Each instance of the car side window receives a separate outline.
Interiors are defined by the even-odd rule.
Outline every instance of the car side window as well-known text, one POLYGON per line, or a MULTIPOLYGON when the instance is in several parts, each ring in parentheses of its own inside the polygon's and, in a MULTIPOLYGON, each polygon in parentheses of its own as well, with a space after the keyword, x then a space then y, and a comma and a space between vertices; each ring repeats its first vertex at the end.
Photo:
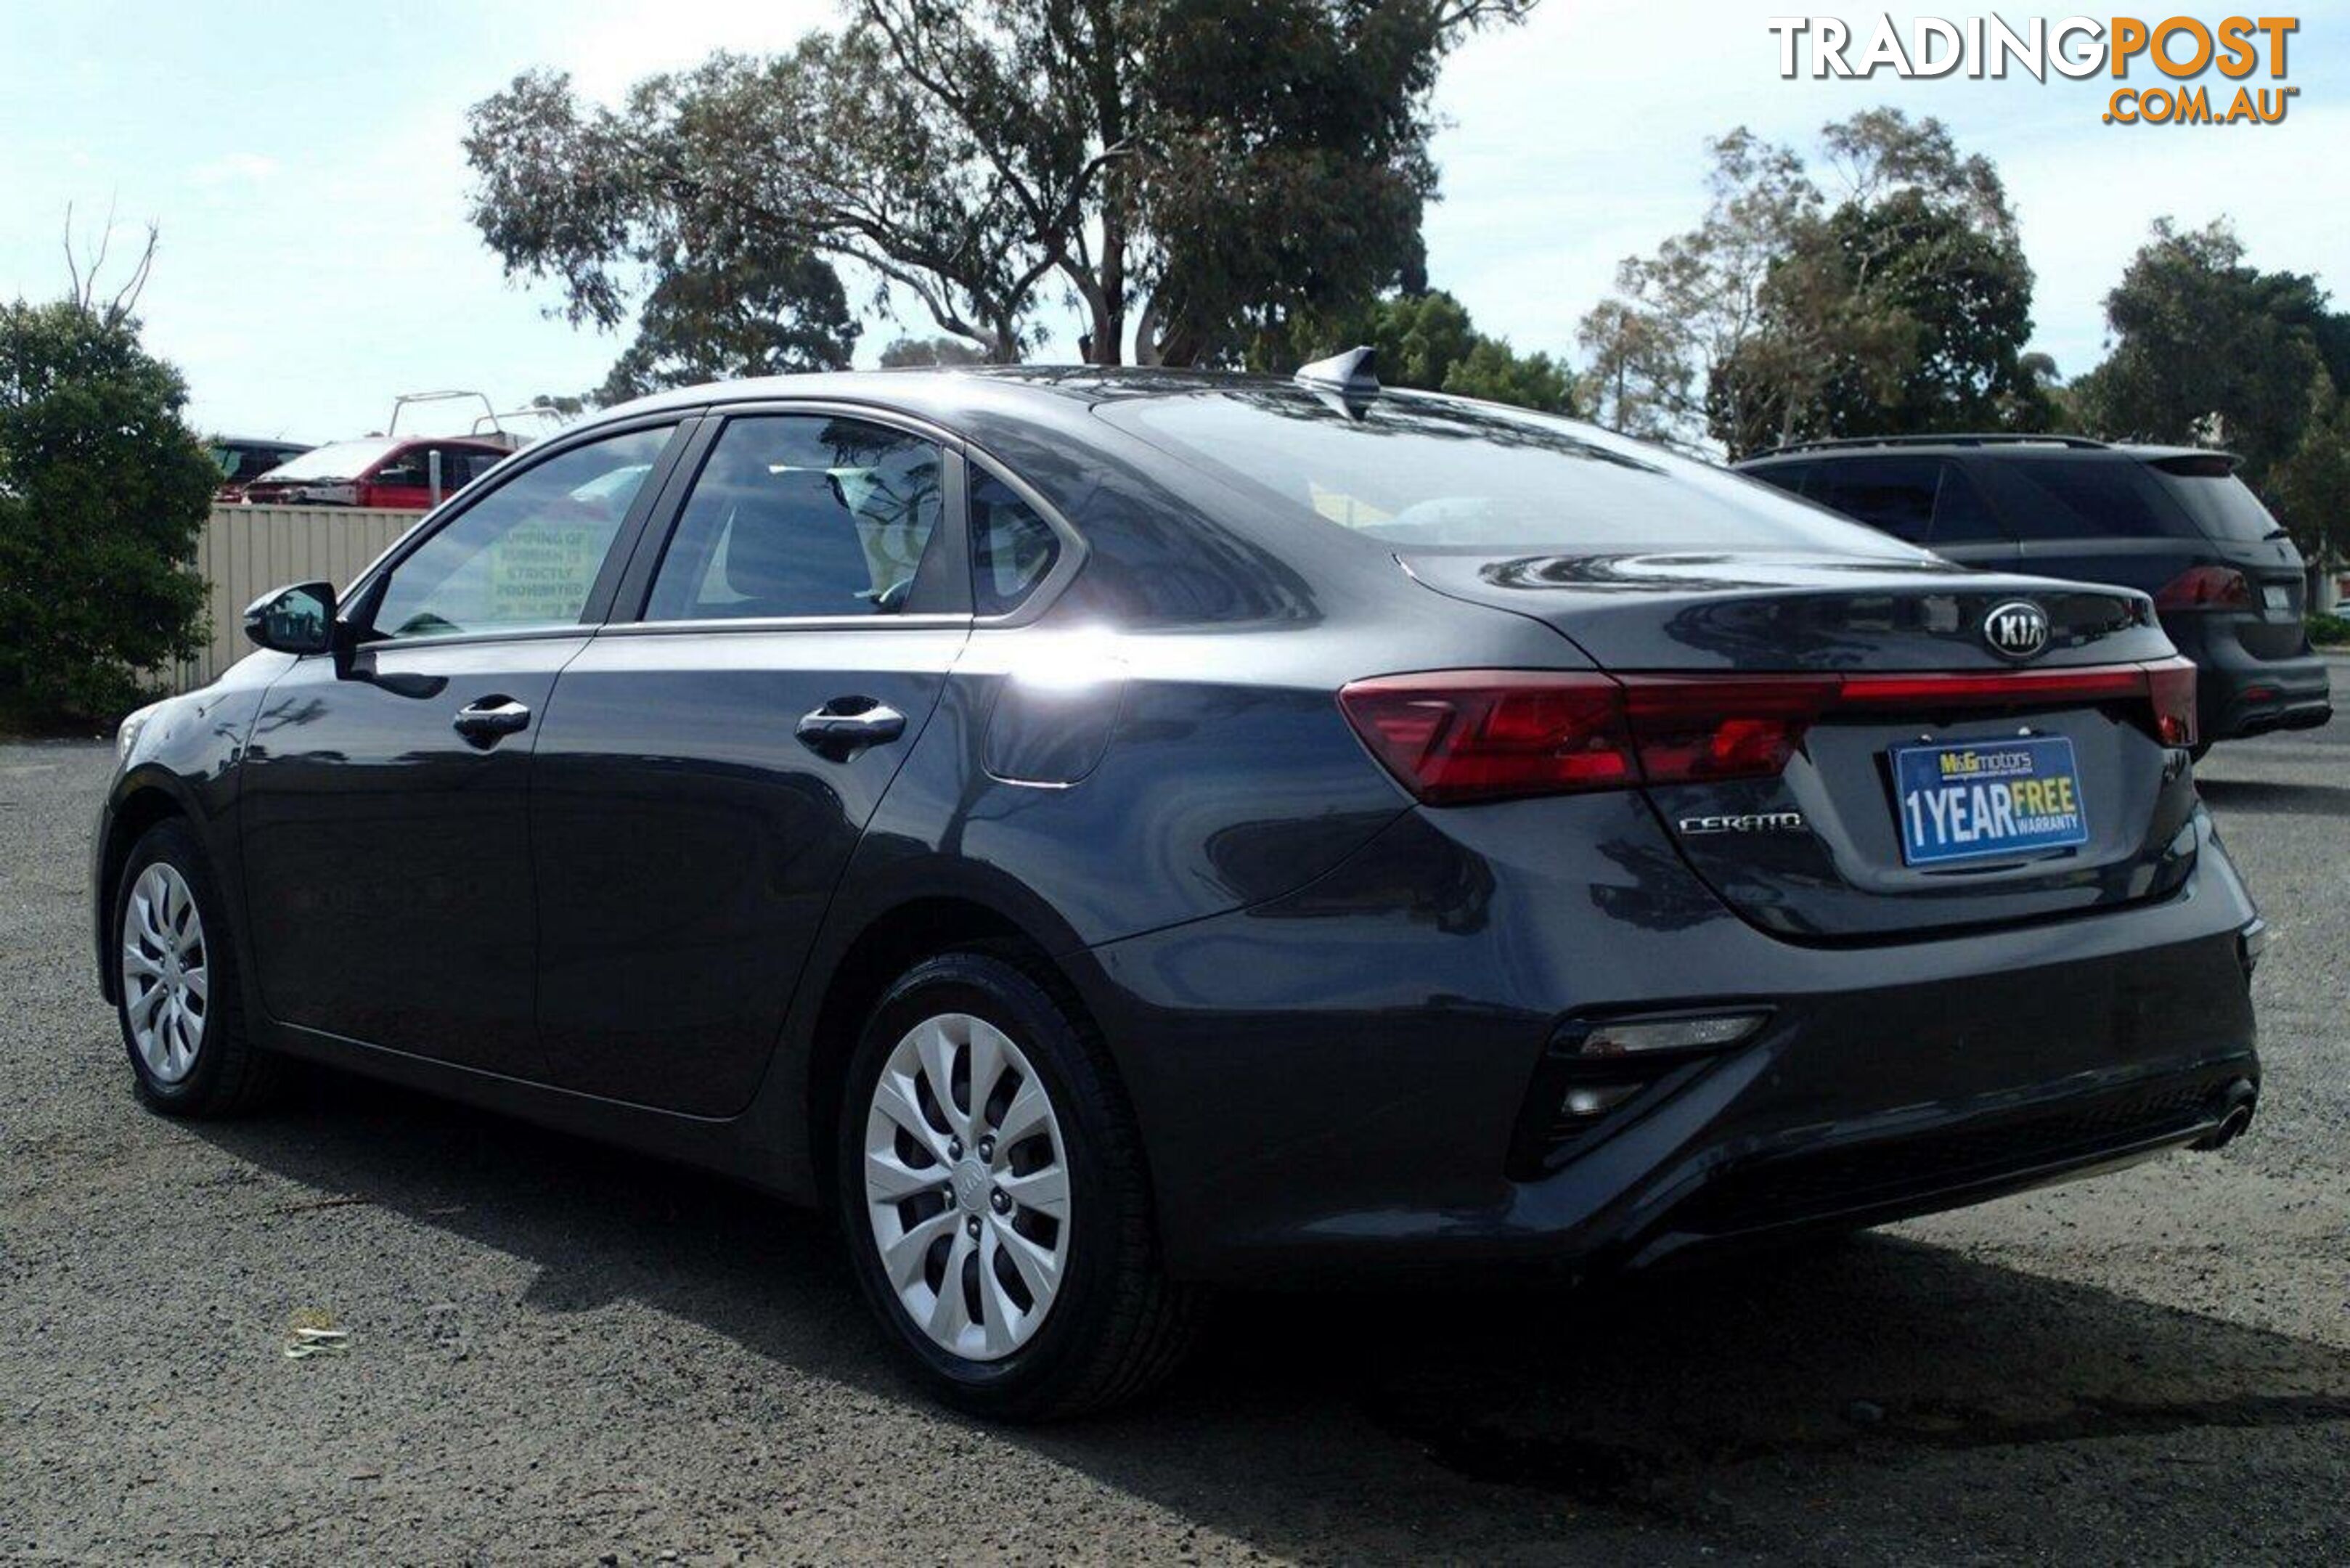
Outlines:
POLYGON ((1994 475, 2005 491, 2007 506, 2026 539, 2048 540, 2194 536, 2191 524, 2177 514, 2140 463, 2124 457, 2079 457, 2068 455, 2022 458, 1995 465, 1994 475))
MULTIPOLYGON (((477 465, 480 455, 466 448, 444 446, 431 449, 439 452, 441 459, 441 485, 443 494, 452 494, 463 488, 484 470, 477 465)), ((430 459, 428 454, 428 483, 430 459)))
POLYGON ((1805 463, 1774 463, 1748 471, 1749 476, 1790 493, 1803 495, 1807 493, 1806 482, 1813 474, 1816 465, 1805 463))
POLYGON ((426 447, 414 446, 400 450, 389 456, 369 477, 370 483, 388 486, 421 487, 427 485, 426 447))
POLYGON ((515 631, 576 624, 629 507, 672 433, 669 426, 628 432, 582 445, 536 464, 466 508, 392 570, 372 618, 379 636, 404 637, 515 631))
POLYGON ((1946 460, 1941 463, 1939 483, 1935 500, 1929 545, 1934 547, 1955 545, 2002 544, 2009 542, 2005 529, 1962 466, 1946 460))
POLYGON ((648 621, 857 616, 898 613, 905 608, 924 554, 937 535, 941 512, 941 451, 929 441, 872 422, 840 417, 796 414, 743 417, 726 425, 697 480, 655 575, 644 618, 648 621))
POLYGON ((1051 571, 1062 548, 1058 535, 1035 509, 1000 479, 973 468, 970 506, 973 610, 979 616, 1003 615, 1016 608, 1051 571))
POLYGON ((1925 545, 1932 527, 1941 460, 1933 457, 1856 459, 1825 464, 1808 490, 1809 498, 1910 543, 1925 545))

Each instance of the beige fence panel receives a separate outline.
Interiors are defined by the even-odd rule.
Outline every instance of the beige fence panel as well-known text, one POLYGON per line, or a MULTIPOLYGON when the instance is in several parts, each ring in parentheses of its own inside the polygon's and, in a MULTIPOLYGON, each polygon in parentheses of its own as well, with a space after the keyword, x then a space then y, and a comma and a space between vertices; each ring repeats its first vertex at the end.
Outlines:
POLYGON ((343 588, 422 514, 417 512, 333 507, 220 504, 213 507, 198 547, 197 566, 208 585, 210 643, 196 658, 176 666, 176 690, 185 691, 209 681, 252 649, 240 624, 244 607, 271 588, 294 582, 326 579, 343 588))

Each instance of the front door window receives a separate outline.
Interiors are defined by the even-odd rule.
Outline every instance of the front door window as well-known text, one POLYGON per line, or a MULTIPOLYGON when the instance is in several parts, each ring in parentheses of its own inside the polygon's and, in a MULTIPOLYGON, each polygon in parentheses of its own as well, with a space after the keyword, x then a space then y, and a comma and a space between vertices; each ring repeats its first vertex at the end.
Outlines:
POLYGON ((537 464, 480 499, 393 569, 372 619, 377 636, 393 638, 520 631, 573 625, 579 620, 598 572, 623 519, 672 432, 660 428, 634 431, 583 445, 537 464))

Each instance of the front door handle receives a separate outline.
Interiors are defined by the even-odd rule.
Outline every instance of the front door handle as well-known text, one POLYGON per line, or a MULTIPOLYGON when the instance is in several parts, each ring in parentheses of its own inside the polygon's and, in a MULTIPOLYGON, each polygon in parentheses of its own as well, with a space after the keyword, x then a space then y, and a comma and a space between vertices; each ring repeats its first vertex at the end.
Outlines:
POLYGON ((883 703, 868 698, 852 696, 834 699, 801 718, 795 731, 801 741, 820 754, 837 761, 864 747, 897 740, 905 731, 905 716, 883 703))
POLYGON ((501 696, 491 696, 480 700, 457 712, 452 726, 472 744, 486 749, 506 735, 519 732, 527 727, 532 713, 528 707, 518 701, 501 696))

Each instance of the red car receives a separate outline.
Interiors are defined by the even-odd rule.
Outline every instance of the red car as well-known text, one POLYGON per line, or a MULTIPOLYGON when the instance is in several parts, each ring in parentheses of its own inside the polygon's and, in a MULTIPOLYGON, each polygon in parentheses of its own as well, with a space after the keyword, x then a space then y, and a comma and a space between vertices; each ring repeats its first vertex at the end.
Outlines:
POLYGON ((507 456, 507 449, 486 441, 452 437, 380 437, 336 442, 310 451, 259 476, 245 486, 245 498, 252 503, 304 505, 329 504, 423 511, 461 489, 507 456), (434 488, 432 455, 439 454, 438 491, 434 488))

